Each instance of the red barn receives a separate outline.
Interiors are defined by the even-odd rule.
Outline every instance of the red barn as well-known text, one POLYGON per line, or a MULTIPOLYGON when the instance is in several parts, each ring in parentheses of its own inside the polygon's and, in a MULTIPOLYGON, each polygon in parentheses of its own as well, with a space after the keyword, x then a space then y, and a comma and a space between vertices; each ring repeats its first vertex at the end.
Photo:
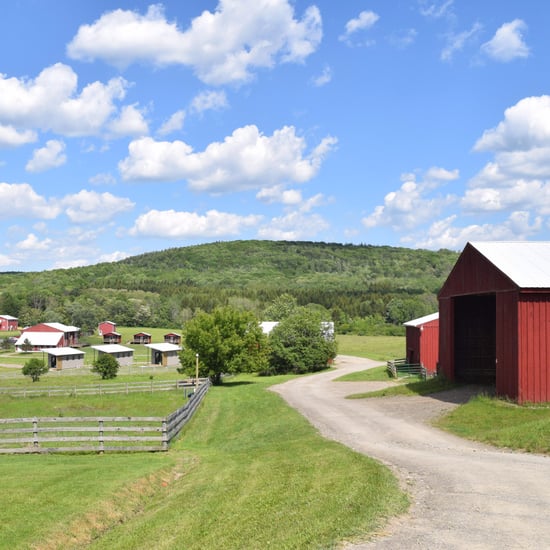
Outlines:
POLYGON ((550 242, 472 242, 467 244, 439 293, 440 350, 439 354, 440 372, 450 379, 459 381, 494 383, 498 395, 516 399, 519 403, 550 401, 550 242))
POLYGON ((67 347, 78 345, 79 342, 80 328, 73 326, 65 325, 61 323, 54 322, 52 323, 40 323, 31 327, 27 327, 22 330, 22 336, 25 335, 43 333, 59 333, 62 337, 60 341, 60 346, 67 347))
POLYGON ((140 332, 135 334, 134 333, 132 343, 135 344, 150 344, 151 342, 151 338, 152 338, 151 334, 144 332, 140 332))
POLYGON ((18 330, 18 318, 8 315, 0 315, 0 331, 14 331, 18 330))
POLYGON ((109 321, 104 321, 98 324, 98 333, 100 336, 111 333, 116 333, 116 323, 109 321))
POLYGON ((437 368, 439 349, 439 313, 435 313, 404 323, 406 330, 406 362, 410 364, 422 364, 426 370, 428 374, 434 374, 437 368))

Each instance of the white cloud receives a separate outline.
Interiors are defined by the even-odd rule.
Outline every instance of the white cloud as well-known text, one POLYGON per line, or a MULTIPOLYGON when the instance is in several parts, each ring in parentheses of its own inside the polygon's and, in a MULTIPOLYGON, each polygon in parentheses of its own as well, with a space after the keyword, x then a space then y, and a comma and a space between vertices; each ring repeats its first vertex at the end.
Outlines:
POLYGON ((523 38, 523 32, 528 26, 520 19, 516 19, 511 22, 503 24, 496 32, 493 38, 481 46, 482 52, 495 61, 508 62, 518 58, 525 58, 529 56, 530 52, 523 38))
POLYGON ((450 61, 456 52, 460 51, 471 41, 476 38, 482 29, 483 28, 481 24, 476 22, 470 29, 459 33, 452 33, 447 36, 447 43, 440 55, 441 60, 446 61, 450 61))
POLYGON ((3 267, 2 268, 16 265, 20 264, 20 261, 12 257, 6 255, 0 254, 0 267, 3 267))
POLYGON ((506 109, 504 115, 504 120, 499 123, 496 128, 485 131, 474 147, 474 151, 502 151, 527 150, 543 146, 550 147, 550 96, 544 95, 535 97, 529 97, 522 99, 515 105, 506 109))
POLYGON ((273 187, 261 189, 256 196, 258 200, 267 204, 280 203, 287 205, 296 205, 302 203, 302 195, 300 191, 296 190, 287 190, 281 184, 273 187))
POLYGON ((345 31, 339 38, 340 41, 350 43, 350 39, 356 32, 372 28, 379 19, 379 15, 372 11, 362 11, 357 17, 350 20, 346 23, 345 31))
POLYGON ((186 114, 184 110, 178 110, 170 116, 168 120, 166 120, 158 130, 157 134, 164 136, 169 134, 173 132, 181 130, 183 126, 186 114))
POLYGON ((324 231, 330 227, 328 223, 323 217, 318 214, 308 214, 301 210, 297 210, 286 214, 280 217, 275 217, 267 224, 259 229, 258 233, 258 237, 263 239, 282 240, 303 240, 315 238, 320 232, 324 231))
POLYGON ((202 215, 192 212, 180 212, 173 210, 162 211, 152 210, 138 217, 134 225, 128 233, 133 236, 139 236, 173 238, 183 239, 188 238, 210 238, 237 235, 244 229, 256 226, 261 221, 261 216, 256 215, 240 216, 235 214, 220 212, 216 210, 211 210, 202 215))
POLYGON ((420 12, 423 16, 435 19, 437 19, 448 16, 453 14, 453 6, 454 0, 447 0, 443 2, 437 3, 431 3, 424 0, 420 0, 420 12))
POLYGON ((0 74, 0 125, 13 125, 19 128, 39 128, 45 131, 50 130, 66 136, 81 136, 98 134, 106 122, 116 110, 114 101, 124 97, 127 84, 122 78, 113 78, 106 84, 95 82, 89 84, 77 95, 77 75, 69 66, 58 63, 45 69, 34 79, 24 79, 10 78, 0 74))
POLYGON ((21 184, 0 183, 0 217, 4 218, 19 217, 23 217, 45 219, 54 219, 60 214, 60 206, 51 201, 48 201, 43 197, 37 194, 30 185, 25 183, 21 184))
POLYGON ((228 103, 226 95, 224 91, 214 91, 210 90, 199 93, 196 97, 194 97, 191 103, 191 110, 199 114, 208 110, 220 110, 228 107, 228 103))
POLYGON ((16 248, 22 250, 27 251, 48 250, 52 245, 52 240, 48 238, 41 240, 34 234, 30 233, 25 239, 21 241, 16 244, 16 248))
POLYGON ((66 147, 64 141, 54 140, 47 140, 45 147, 34 150, 32 158, 28 161, 25 167, 27 171, 35 173, 44 171, 61 166, 66 163, 67 159, 65 152, 66 147))
POLYGON ((162 6, 157 4, 149 7, 144 16, 136 12, 119 9, 106 13, 91 25, 82 25, 66 49, 70 58, 85 60, 102 59, 116 66, 123 67, 135 62, 144 61, 160 66, 175 64, 191 66, 199 78, 206 83, 216 85, 249 80, 254 69, 271 67, 278 62, 300 62, 316 50, 322 37, 322 28, 320 12, 316 6, 309 6, 300 20, 295 19, 292 5, 286 0, 221 0, 214 12, 205 11, 193 20, 190 27, 182 32, 176 23, 167 21, 162 6))
POLYGON ((29 130, 18 131, 17 129, 10 125, 0 125, 0 148, 15 147, 34 142, 37 140, 37 136, 36 132, 29 130))
POLYGON ((286 182, 306 182, 316 175, 324 158, 337 142, 336 138, 328 137, 323 139, 310 155, 304 156, 306 144, 304 139, 296 135, 294 127, 286 126, 274 132, 272 136, 264 136, 254 124, 237 129, 222 142, 211 143, 203 152, 195 153, 189 145, 181 141, 167 142, 157 142, 150 138, 143 138, 129 143, 129 156, 118 164, 124 180, 159 180, 170 181, 187 179, 192 190, 216 193, 223 193, 255 189, 277 185, 286 182))
POLYGON ((391 226, 396 230, 411 229, 430 221, 442 211, 445 207, 457 201, 456 197, 452 195, 430 197, 431 192, 447 182, 458 178, 458 170, 450 171, 440 168, 432 168, 427 172, 423 182, 417 183, 412 174, 406 174, 404 182, 398 190, 390 192, 385 196, 383 205, 376 206, 373 212, 362 220, 363 225, 367 228, 382 226, 391 226))
POLYGON ((88 182, 95 186, 104 185, 116 185, 116 178, 112 174, 108 173, 99 173, 89 178, 88 182))
POLYGON ((97 258, 99 263, 108 263, 117 262, 129 257, 130 257, 130 254, 120 251, 114 251, 114 252, 106 254, 101 255, 97 258))
POLYGON ((134 105, 129 105, 122 108, 117 118, 109 123, 108 130, 111 137, 136 136, 148 135, 149 131, 148 125, 143 113, 134 105))
POLYGON ((314 86, 319 87, 321 87, 329 83, 332 79, 332 71, 330 67, 329 66, 325 66, 321 74, 314 78, 312 82, 313 82, 314 86))
POLYGON ((420 248, 436 249, 443 248, 460 250, 468 241, 517 240, 525 240, 537 233, 542 228, 542 220, 539 216, 530 225, 530 213, 523 211, 519 211, 511 214, 508 219, 500 223, 473 224, 465 227, 454 227, 454 223, 457 219, 456 215, 435 222, 430 228, 426 235, 416 241, 416 246, 420 248))
POLYGON ((79 193, 65 196, 61 203, 66 207, 66 214, 73 223, 95 223, 104 222, 114 217, 118 214, 132 210, 135 205, 129 198, 117 197, 108 192, 99 194, 93 191, 81 190, 79 193))

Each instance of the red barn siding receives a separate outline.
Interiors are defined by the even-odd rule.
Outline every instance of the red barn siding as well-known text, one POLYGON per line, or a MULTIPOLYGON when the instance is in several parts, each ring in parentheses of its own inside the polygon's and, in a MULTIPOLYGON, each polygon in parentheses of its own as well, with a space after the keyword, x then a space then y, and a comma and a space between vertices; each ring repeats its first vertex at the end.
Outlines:
POLYGON ((534 294, 522 294, 518 304, 518 327, 519 335, 518 358, 518 383, 519 387, 518 402, 541 402, 550 401, 549 353, 550 349, 550 294, 534 294))
POLYGON ((518 328, 517 292, 497 293, 496 300, 496 390, 499 395, 506 396, 514 400, 518 397, 518 365, 517 361, 518 355, 518 339, 517 326, 518 328))
POLYGON ((439 333, 439 321, 437 320, 426 324, 421 327, 420 348, 420 361, 430 374, 436 373, 439 356, 439 341, 438 337, 439 333))

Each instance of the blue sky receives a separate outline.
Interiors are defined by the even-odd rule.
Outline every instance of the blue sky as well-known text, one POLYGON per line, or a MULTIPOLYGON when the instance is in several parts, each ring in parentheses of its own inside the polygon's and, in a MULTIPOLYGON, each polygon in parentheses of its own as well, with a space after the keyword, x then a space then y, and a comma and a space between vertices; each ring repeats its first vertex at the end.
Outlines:
POLYGON ((461 250, 469 240, 549 240, 550 186, 550 32, 550 9, 537 0, 482 2, 454 0, 319 0, 236 0, 150 3, 137 0, 15 0, 1 6, 0 41, 0 271, 37 271, 93 264, 157 250, 207 242, 246 239, 303 240, 461 250))

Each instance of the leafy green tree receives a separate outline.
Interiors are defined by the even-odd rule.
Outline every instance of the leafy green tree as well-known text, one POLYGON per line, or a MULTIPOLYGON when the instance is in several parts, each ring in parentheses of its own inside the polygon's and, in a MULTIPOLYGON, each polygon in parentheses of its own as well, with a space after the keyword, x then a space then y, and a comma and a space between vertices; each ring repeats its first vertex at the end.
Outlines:
POLYGON ((269 338, 270 352, 269 369, 263 374, 302 373, 313 372, 326 368, 327 364, 336 356, 337 346, 334 340, 326 337, 322 322, 322 317, 315 312, 305 308, 301 307, 288 317, 280 322, 272 331, 269 338))
POLYGON ((23 375, 31 377, 32 381, 35 382, 39 381, 40 377, 48 372, 49 368, 44 360, 35 357, 31 359, 25 363, 22 369, 22 373, 23 375))
POLYGON ((264 318, 268 321, 280 321, 288 317, 294 313, 298 307, 297 300, 295 297, 287 293, 284 293, 274 299, 264 312, 264 318))
POLYGON ((32 344, 28 338, 25 338, 21 346, 22 351, 26 353, 30 352, 33 348, 32 344))
POLYGON ((106 353, 101 353, 98 357, 93 363, 91 371, 100 375, 102 379, 112 379, 116 378, 120 365, 114 356, 110 354, 106 353))
POLYGON ((263 333, 257 319, 253 313, 226 306, 214 309, 212 313, 200 312, 190 321, 186 325, 183 332, 184 349, 180 354, 181 367, 177 371, 195 377, 197 354, 199 359, 199 376, 203 377, 208 376, 214 385, 222 384, 222 374, 234 374, 242 372, 253 372, 266 369, 268 355, 267 338, 263 333))

